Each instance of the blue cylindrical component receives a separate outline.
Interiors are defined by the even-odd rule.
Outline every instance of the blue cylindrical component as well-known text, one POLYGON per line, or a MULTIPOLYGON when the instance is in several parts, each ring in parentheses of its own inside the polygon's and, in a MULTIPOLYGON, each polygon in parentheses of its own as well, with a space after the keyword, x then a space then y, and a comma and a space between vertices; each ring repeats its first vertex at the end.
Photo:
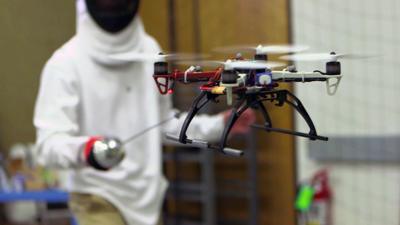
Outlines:
POLYGON ((267 71, 263 73, 257 73, 256 76, 256 85, 261 86, 267 86, 272 84, 272 73, 269 71, 267 71))

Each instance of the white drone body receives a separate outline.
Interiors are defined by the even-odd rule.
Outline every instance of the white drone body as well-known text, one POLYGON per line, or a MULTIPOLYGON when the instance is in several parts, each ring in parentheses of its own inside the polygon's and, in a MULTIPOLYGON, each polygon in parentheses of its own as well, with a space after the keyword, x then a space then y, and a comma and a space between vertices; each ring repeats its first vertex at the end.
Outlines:
MULTIPOLYGON (((261 88, 270 86, 274 83, 281 82, 298 82, 323 81, 326 83, 327 93, 330 95, 334 95, 337 91, 343 74, 335 74, 329 75, 318 71, 310 72, 299 72, 292 68, 288 67, 282 70, 274 70, 272 69, 284 66, 284 63, 272 62, 264 62, 256 60, 227 60, 223 65, 225 71, 231 70, 238 71, 236 83, 225 83, 221 80, 220 86, 226 88, 227 104, 232 106, 233 98, 233 88, 246 87, 246 81, 251 74, 250 71, 253 71, 257 74, 257 78, 256 86, 261 88), (265 71, 264 73, 258 73, 254 71, 265 71), (241 71, 247 71, 247 73, 239 72, 241 71)), ((329 58, 331 62, 334 58, 329 58)))
POLYGON ((245 87, 251 89, 264 88, 278 82, 300 82, 321 81, 326 83, 327 93, 332 96, 337 92, 342 76, 338 60, 343 59, 367 58, 371 56, 364 56, 352 54, 320 53, 299 53, 307 50, 308 46, 290 45, 259 45, 255 47, 247 46, 236 46, 217 48, 213 50, 218 52, 229 53, 237 53, 236 58, 223 61, 199 61, 205 55, 187 54, 162 54, 140 53, 129 53, 109 56, 115 59, 134 62, 139 61, 145 62, 172 61, 178 61, 177 64, 192 65, 186 70, 184 82, 186 83, 187 74, 198 70, 198 68, 207 67, 222 67, 224 71, 235 71, 236 75, 236 82, 227 82, 221 81, 219 86, 224 88, 227 96, 227 102, 230 106, 233 101, 233 94, 235 88, 245 87), (291 62, 304 61, 323 61, 327 63, 327 72, 316 71, 308 72, 299 72, 294 68, 288 67, 282 70, 272 70, 284 66, 288 64, 281 62, 273 62, 268 60, 269 54, 291 54, 279 57, 280 59, 291 62), (255 60, 244 60, 239 52, 251 52, 255 53, 255 60), (247 82, 252 72, 257 74, 257 81, 255 85, 247 82), (333 72, 329 71, 329 67, 334 67, 333 72), (265 71, 260 74, 259 71, 265 71))

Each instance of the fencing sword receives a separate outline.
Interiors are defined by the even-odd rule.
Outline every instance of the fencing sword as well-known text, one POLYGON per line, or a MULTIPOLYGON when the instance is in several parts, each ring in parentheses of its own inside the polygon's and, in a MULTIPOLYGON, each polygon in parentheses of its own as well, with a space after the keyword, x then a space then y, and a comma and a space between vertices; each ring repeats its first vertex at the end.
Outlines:
POLYGON ((166 118, 168 119, 163 120, 158 123, 151 126, 135 134, 121 142, 121 147, 124 146, 129 143, 144 135, 152 130, 165 124, 175 119, 179 119, 179 118, 181 114, 180 112, 174 112, 173 116, 166 118))
POLYGON ((124 159, 125 155, 125 151, 123 147, 127 144, 141 137, 150 131, 180 117, 180 112, 174 112, 173 116, 170 117, 163 120, 158 123, 151 126, 131 136, 123 141, 121 141, 117 138, 105 137, 101 139, 95 141, 92 145, 91 149, 87 155, 85 156, 85 160, 92 166, 97 169, 103 170, 107 170, 117 165, 124 159))

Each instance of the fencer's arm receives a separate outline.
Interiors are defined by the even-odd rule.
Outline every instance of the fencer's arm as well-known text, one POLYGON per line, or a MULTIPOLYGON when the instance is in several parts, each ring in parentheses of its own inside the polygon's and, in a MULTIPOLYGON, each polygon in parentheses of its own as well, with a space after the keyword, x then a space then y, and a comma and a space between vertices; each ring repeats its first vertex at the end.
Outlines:
MULTIPOLYGON (((188 137, 195 139, 198 139, 210 141, 210 142, 218 140, 222 133, 224 128, 224 118, 222 114, 212 115, 200 115, 195 117, 191 123, 187 132, 188 137)), ((178 136, 180 132, 185 119, 188 113, 185 112, 180 114, 179 118, 171 121, 163 126, 162 129, 163 134, 169 134, 173 135, 178 136)), ((172 108, 172 104, 171 97, 167 95, 162 95, 164 96, 160 96, 160 106, 161 120, 166 118, 170 118, 176 111, 172 108)), ((166 140, 165 139, 164 142, 171 143, 166 140)))
POLYGON ((90 166, 98 170, 106 171, 116 166, 121 162, 125 155, 120 141, 116 138, 102 137, 93 137, 81 136, 79 123, 78 113, 80 102, 77 80, 73 75, 75 74, 67 68, 63 69, 61 62, 55 63, 51 61, 46 66, 42 75, 40 89, 35 108, 34 123, 37 130, 37 144, 35 150, 36 162, 43 166, 55 168, 80 168, 86 166, 90 166))
POLYGON ((82 149, 89 137, 81 137, 77 136, 79 129, 77 114, 77 108, 79 104, 79 97, 77 85, 72 73, 62 67, 50 62, 45 67, 42 74, 38 97, 36 102, 34 116, 34 122, 37 132, 36 159, 39 164, 47 167, 60 168, 70 168, 80 166, 80 153, 82 149))

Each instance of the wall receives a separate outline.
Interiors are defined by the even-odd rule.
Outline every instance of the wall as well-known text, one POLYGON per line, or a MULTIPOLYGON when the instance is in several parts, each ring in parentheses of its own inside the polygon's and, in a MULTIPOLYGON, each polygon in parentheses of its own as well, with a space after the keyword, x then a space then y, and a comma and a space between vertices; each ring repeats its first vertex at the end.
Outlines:
MULTIPOLYGON (((307 179, 316 169, 325 167, 329 170, 334 191, 334 224, 399 224, 398 210, 400 201, 400 168, 396 159, 385 159, 385 154, 392 154, 398 151, 398 146, 389 146, 385 138, 400 139, 400 106, 398 102, 400 79, 397 72, 400 35, 398 29, 400 22, 400 2, 395 0, 377 1, 364 1, 360 0, 350 1, 340 0, 336 1, 292 0, 293 8, 292 13, 295 43, 311 45, 313 51, 356 53, 376 56, 365 60, 342 60, 342 67, 344 77, 336 95, 332 97, 326 94, 325 84, 300 84, 296 86, 296 92, 308 109, 320 134, 330 136, 332 141, 327 143, 321 150, 328 159, 324 162, 312 160, 309 153, 310 142, 304 139, 297 139, 299 180, 307 179), (339 145, 343 138, 362 140, 346 145, 339 145), (362 142, 373 140, 384 140, 380 142, 373 142, 365 147, 362 142), (334 155, 330 161, 328 155, 334 155)), ((298 63, 299 70, 323 69, 323 62, 317 63, 298 63)), ((305 129, 304 124, 297 117, 296 124, 299 129, 305 129)))
POLYGON ((17 142, 33 142, 35 139, 35 132, 32 123, 32 115, 38 87, 39 77, 43 66, 47 59, 51 56, 52 52, 73 35, 75 24, 75 6, 74 1, 54 1, 50 0, 34 1, 21 1, 23 0, 12 1, 0 0, 0 26, 2 30, 0 37, 0 47, 1 51, 0 58, 1 77, 0 86, 0 151, 6 151, 13 144, 17 142))

